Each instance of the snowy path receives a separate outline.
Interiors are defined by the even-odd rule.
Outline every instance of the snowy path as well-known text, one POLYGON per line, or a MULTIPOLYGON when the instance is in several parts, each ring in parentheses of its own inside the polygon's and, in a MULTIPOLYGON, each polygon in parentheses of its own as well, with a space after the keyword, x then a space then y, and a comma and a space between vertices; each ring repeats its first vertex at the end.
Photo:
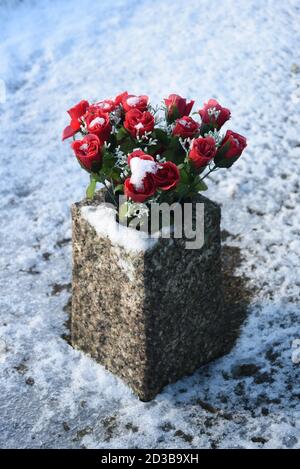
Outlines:
POLYGON ((300 6, 298 0, 258 2, 254 0, 126 1, 2 1, 0 5, 0 79, 5 80, 7 99, 0 106, 1 175, 0 284, 0 447, 100 447, 226 448, 233 447, 300 447, 300 365, 292 362, 292 341, 300 337, 299 325, 300 205, 299 177, 300 139, 300 6), (219 173, 210 184, 209 196, 223 204, 223 228, 233 234, 225 242, 241 248, 246 258, 240 270, 258 290, 240 339, 231 354, 175 384, 170 386, 151 403, 140 403, 125 385, 82 354, 74 350, 60 336, 67 332, 64 325, 69 294, 71 259, 69 206, 83 195, 87 178, 73 159, 66 143, 60 141, 61 130, 67 123, 66 109, 82 98, 99 99, 115 95, 124 89, 136 93, 147 93, 157 102, 171 91, 196 99, 199 107, 208 97, 214 97, 234 112, 231 127, 250 138, 247 152, 231 171, 219 173), (246 373, 240 364, 252 364, 246 373))

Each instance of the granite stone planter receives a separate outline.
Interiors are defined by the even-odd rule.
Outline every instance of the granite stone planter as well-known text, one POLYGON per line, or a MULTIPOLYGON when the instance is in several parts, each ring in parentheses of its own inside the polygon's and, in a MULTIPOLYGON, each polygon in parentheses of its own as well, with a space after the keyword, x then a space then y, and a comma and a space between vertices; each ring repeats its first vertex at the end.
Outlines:
POLYGON ((73 270, 71 332, 73 346, 85 352, 125 381, 143 401, 151 400, 165 385, 191 373, 201 365, 227 352, 224 335, 227 326, 222 294, 220 248, 220 208, 208 199, 200 196, 197 201, 205 204, 205 243, 201 249, 185 249, 183 239, 158 239, 152 247, 146 251, 128 250, 112 241, 109 237, 99 234, 83 215, 86 206, 96 207, 104 201, 104 192, 100 190, 92 201, 84 200, 72 206, 73 230, 73 270))

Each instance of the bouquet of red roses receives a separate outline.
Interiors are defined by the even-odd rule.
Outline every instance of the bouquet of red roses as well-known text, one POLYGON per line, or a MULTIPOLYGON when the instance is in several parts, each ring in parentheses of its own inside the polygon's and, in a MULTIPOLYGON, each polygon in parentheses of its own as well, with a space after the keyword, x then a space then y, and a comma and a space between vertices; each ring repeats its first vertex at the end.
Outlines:
POLYGON ((73 136, 72 148, 81 166, 90 173, 90 183, 87 190, 87 197, 93 197, 97 181, 106 186, 113 202, 117 205, 117 194, 126 194, 129 206, 148 204, 154 201, 160 203, 190 200, 199 192, 207 189, 204 179, 217 168, 229 168, 240 156, 246 146, 246 138, 230 130, 223 134, 220 129, 226 121, 230 119, 230 110, 221 106, 216 100, 210 99, 196 114, 200 121, 189 116, 195 101, 189 101, 175 94, 165 98, 163 107, 152 107, 147 95, 135 96, 125 92, 112 99, 107 99, 91 105, 85 99, 67 111, 72 120, 63 132, 63 140, 73 136))

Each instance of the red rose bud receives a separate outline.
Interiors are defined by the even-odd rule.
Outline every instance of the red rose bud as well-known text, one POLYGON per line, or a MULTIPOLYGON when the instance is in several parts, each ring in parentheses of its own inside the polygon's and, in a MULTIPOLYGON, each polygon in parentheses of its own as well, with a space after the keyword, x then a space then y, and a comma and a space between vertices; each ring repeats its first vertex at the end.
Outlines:
POLYGON ((93 106, 91 110, 89 109, 85 116, 85 120, 87 125, 87 129, 90 134, 97 135, 102 142, 106 141, 109 139, 112 128, 110 121, 109 114, 102 111, 102 110, 98 109, 93 106))
POLYGON ((234 162, 240 157, 244 149, 246 148, 247 144, 246 138, 239 134, 235 133, 230 130, 229 129, 226 133, 221 145, 218 150, 214 160, 216 166, 221 167, 227 168, 231 167, 234 162))
POLYGON ((114 110, 116 106, 114 101, 112 100, 107 99, 102 101, 101 101, 95 104, 94 106, 106 113, 110 113, 110 112, 114 111, 114 110))
POLYGON ((129 132, 131 136, 135 138, 138 135, 142 135, 148 132, 152 132, 155 123, 153 115, 149 111, 142 112, 137 109, 132 109, 126 113, 124 124, 125 129, 129 132))
POLYGON ((81 100, 78 104, 71 108, 67 111, 71 118, 71 120, 70 125, 65 128, 63 132, 62 140, 63 140, 72 136, 80 129, 81 124, 81 120, 80 120, 86 112, 89 106, 89 102, 85 100, 81 100))
POLYGON ((223 107, 214 99, 210 99, 207 104, 205 102, 203 109, 199 111, 202 121, 202 126, 204 124, 210 128, 213 128, 219 130, 228 119, 229 121, 231 113, 229 109, 223 107))
POLYGON ((174 188, 178 184, 180 177, 179 171, 176 165, 172 161, 168 161, 164 163, 159 163, 157 172, 153 174, 154 180, 158 188, 164 190, 168 190, 174 188))
POLYGON ((164 99, 165 104, 167 109, 167 113, 166 114, 168 122, 170 123, 174 121, 178 118, 189 115, 193 106, 194 102, 193 100, 189 101, 188 101, 180 96, 175 94, 172 94, 168 96, 170 97, 164 99))
POLYGON ((145 178, 144 177, 143 186, 141 189, 136 189, 132 183, 131 184, 130 178, 127 178, 124 183, 124 193, 126 197, 130 198, 135 202, 143 203, 143 202, 149 198, 155 193, 156 189, 156 187, 153 178, 150 176, 145 178))
POLYGON ((124 187, 124 192, 126 196, 131 198, 135 202, 143 202, 154 194, 157 187, 153 176, 158 171, 158 166, 152 156, 145 154, 142 150, 137 150, 128 155, 128 162, 130 166, 131 173, 131 177, 125 180, 124 187))
POLYGON ((126 91, 122 93, 121 93, 118 95, 116 97, 114 101, 115 106, 119 106, 122 102, 122 99, 127 96, 128 96, 128 92, 126 91))
POLYGON ((199 170, 209 164, 211 160, 215 157, 216 153, 216 146, 215 141, 212 137, 208 137, 204 138, 200 137, 201 138, 194 139, 188 157, 191 162, 196 170, 199 170))
POLYGON ((73 141, 71 145, 77 158, 85 170, 90 171, 96 171, 100 169, 101 161, 101 143, 98 137, 92 134, 88 134, 81 140, 77 140, 73 141))
POLYGON ((127 93, 122 96, 122 98, 121 103, 125 111, 126 112, 127 112, 133 109, 137 109, 141 111, 145 111, 147 109, 148 103, 148 96, 142 95, 140 96, 130 95, 127 93))
POLYGON ((192 138, 196 136, 199 132, 200 128, 200 125, 190 117, 186 116, 184 116, 179 119, 176 120, 174 129, 173 130, 173 135, 178 136, 184 138, 192 138))

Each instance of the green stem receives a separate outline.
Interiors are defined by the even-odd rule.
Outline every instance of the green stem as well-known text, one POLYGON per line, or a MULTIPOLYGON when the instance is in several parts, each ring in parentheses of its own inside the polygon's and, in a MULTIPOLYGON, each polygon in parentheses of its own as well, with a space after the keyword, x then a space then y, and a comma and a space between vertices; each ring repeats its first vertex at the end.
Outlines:
POLYGON ((101 181, 104 185, 107 191, 109 196, 111 199, 113 204, 117 207, 117 202, 113 194, 110 190, 110 189, 107 185, 105 179, 102 180, 104 181, 101 181))
POLYGON ((215 166, 207 172, 200 180, 201 181, 203 181, 207 176, 219 168, 216 166, 215 166))

